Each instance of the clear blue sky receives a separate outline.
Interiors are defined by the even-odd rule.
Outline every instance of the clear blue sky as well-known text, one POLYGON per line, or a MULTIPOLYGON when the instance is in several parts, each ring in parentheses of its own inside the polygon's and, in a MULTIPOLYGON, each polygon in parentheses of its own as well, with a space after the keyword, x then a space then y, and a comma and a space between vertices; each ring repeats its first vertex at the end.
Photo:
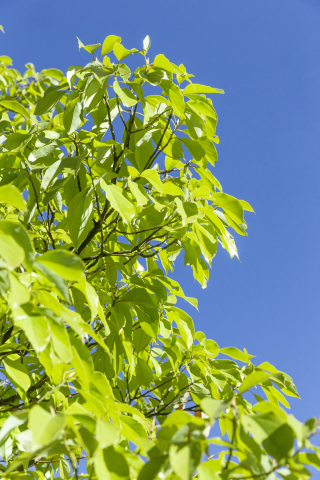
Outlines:
POLYGON ((56 0, 52 2, 40 0, 1 0, 0 23, 5 27, 5 35, 0 33, 1 53, 12 57, 16 68, 23 69, 26 62, 33 62, 37 69, 56 67, 65 71, 70 64, 86 63, 88 54, 78 53, 76 35, 85 43, 101 43, 108 34, 120 35, 128 48, 141 47, 143 38, 149 33, 152 43, 150 58, 161 52, 175 63, 184 63, 188 72, 196 75, 195 82, 225 89, 226 94, 213 97, 219 118, 218 133, 222 143, 218 146, 219 160, 214 172, 226 192, 251 203, 257 214, 248 214, 249 238, 237 237, 241 262, 230 260, 222 248, 214 261, 208 288, 203 290, 193 281, 192 274, 179 263, 175 275, 187 294, 199 297, 199 312, 190 309, 198 329, 224 346, 246 347, 251 354, 257 355, 257 362, 268 361, 293 376, 303 401, 292 401, 292 411, 301 421, 320 414, 319 321, 320 305, 319 202, 320 158, 320 0, 217 0, 183 1, 175 0, 149 1, 56 0))

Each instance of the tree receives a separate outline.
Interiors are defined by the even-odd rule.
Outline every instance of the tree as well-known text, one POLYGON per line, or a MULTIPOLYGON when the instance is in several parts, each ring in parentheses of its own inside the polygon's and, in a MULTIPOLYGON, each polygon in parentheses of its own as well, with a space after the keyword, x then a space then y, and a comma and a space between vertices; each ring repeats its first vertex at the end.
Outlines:
POLYGON ((245 210, 253 211, 249 204, 222 192, 222 187, 209 168, 217 162, 216 112, 208 95, 224 91, 193 83, 184 65, 174 65, 163 55, 157 55, 151 64, 146 56, 151 42, 146 36, 142 50, 124 48, 119 37, 110 35, 103 42, 99 59, 95 55, 101 44, 84 46, 79 39, 79 46, 94 57, 86 66, 72 65, 65 76, 59 69, 47 69, 38 74, 30 62, 24 75, 12 68, 9 57, 0 57, 1 110, 0 201, 0 289, 1 295, 0 344, 2 381, 0 397, 0 446, 2 479, 88 478, 92 480, 212 479, 275 478, 276 473, 289 480, 309 478, 308 466, 320 468, 320 449, 311 444, 311 437, 317 433, 319 424, 314 418, 302 424, 279 405, 289 408, 286 396, 299 397, 291 378, 267 362, 254 367, 251 354, 232 347, 221 348, 201 332, 196 332, 191 317, 180 308, 182 299, 197 307, 197 300, 186 296, 179 284, 170 277, 177 255, 184 255, 185 265, 190 265, 195 279, 205 288, 218 243, 233 257, 238 255, 231 231, 246 236, 245 210), (129 56, 130 66, 141 53, 144 63, 133 71, 122 61, 129 56), (214 423, 215 438, 209 433, 214 423), (114 64, 107 55, 114 52, 114 64))

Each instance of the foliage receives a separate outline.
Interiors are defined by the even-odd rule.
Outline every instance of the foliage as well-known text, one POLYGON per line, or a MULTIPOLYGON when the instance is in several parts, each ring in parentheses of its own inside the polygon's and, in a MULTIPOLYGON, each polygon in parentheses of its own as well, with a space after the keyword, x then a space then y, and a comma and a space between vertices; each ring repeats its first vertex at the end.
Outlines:
POLYGON ((0 446, 2 478, 22 479, 87 478, 94 480, 210 479, 275 478, 277 473, 289 480, 309 478, 308 466, 320 468, 320 449, 309 443, 319 424, 313 419, 301 424, 282 407, 289 408, 286 396, 299 397, 291 378, 268 363, 253 366, 251 354, 231 347, 222 348, 195 329, 191 317, 180 308, 182 299, 197 307, 196 299, 186 297, 180 285, 169 276, 180 253, 202 287, 206 286, 212 261, 219 243, 232 257, 238 254, 231 231, 246 236, 245 210, 253 211, 249 204, 226 194, 208 166, 215 166, 217 159, 216 113, 208 94, 224 92, 217 89, 193 83, 184 66, 171 63, 164 55, 157 55, 151 64, 146 57, 151 42, 147 36, 141 50, 124 48, 120 37, 108 36, 102 45, 101 58, 95 58, 99 45, 78 45, 94 56, 86 66, 72 65, 66 75, 54 68, 37 73, 31 63, 23 75, 11 67, 10 58, 1 56, 0 83, 1 87, 0 224, 0 343, 2 382, 0 397, 0 446), (132 54, 141 54, 145 63, 132 71, 122 60, 127 57, 132 68, 132 54), (114 52, 114 64, 107 54, 114 52))

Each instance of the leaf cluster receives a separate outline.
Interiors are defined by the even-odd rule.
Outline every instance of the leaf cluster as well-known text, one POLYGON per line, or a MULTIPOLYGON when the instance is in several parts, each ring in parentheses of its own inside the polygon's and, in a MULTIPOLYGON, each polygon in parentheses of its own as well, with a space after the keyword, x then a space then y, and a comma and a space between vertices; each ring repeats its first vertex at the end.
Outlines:
POLYGON ((113 480, 266 479, 273 480, 278 475, 287 480, 309 479, 308 466, 320 468, 320 449, 310 443, 319 428, 314 418, 303 424, 287 413, 289 396, 299 397, 291 377, 266 362, 255 367, 250 354, 232 347, 222 348, 195 328, 191 316, 181 309, 183 299, 197 308, 197 300, 186 296, 179 283, 170 276, 177 256, 182 254, 196 281, 205 289, 218 244, 232 256, 238 256, 233 234, 248 235, 243 211, 253 211, 249 204, 223 192, 221 184, 211 172, 217 161, 217 115, 209 95, 224 91, 192 82, 184 66, 171 63, 164 55, 157 55, 151 63, 147 57, 151 38, 145 37, 142 50, 124 48, 120 37, 111 35, 101 44, 89 45, 78 44, 93 56, 87 66, 72 65, 65 76, 59 69, 48 69, 38 73, 31 63, 23 75, 13 68, 9 57, 0 56, 0 144, 0 346, 2 382, 0 390, 0 471, 3 479, 70 479, 113 480))

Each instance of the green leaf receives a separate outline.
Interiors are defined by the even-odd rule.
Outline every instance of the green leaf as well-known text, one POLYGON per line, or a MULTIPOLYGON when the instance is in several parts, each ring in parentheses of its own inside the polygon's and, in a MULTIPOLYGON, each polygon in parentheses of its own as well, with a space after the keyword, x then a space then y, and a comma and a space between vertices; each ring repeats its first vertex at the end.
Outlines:
POLYGON ((32 434, 32 444, 34 449, 36 449, 54 441, 60 433, 62 429, 66 426, 66 417, 62 414, 52 415, 41 407, 37 405, 30 410, 29 417, 29 426, 31 430, 32 434))
POLYGON ((49 318, 50 329, 51 335, 52 344, 55 352, 59 359, 66 363, 68 363, 72 360, 73 356, 73 352, 71 348, 70 339, 66 329, 65 330, 64 324, 59 322, 55 319, 49 318))
POLYGON ((105 185, 106 196, 114 210, 116 210, 127 224, 131 224, 130 223, 135 214, 135 210, 133 205, 125 196, 123 190, 119 187, 115 185, 109 185, 105 185))
POLYGON ((110 35, 106 37, 102 45, 102 49, 101 54, 103 55, 107 54, 112 51, 113 47, 116 42, 121 43, 121 37, 114 35, 110 35))
POLYGON ((126 88, 122 89, 117 81, 115 81, 113 85, 114 90, 117 95, 118 95, 122 102, 125 107, 131 107, 137 104, 137 100, 133 93, 131 92, 126 88))
POLYGON ((239 200, 239 201, 241 204, 244 210, 245 210, 255 213, 253 209, 249 203, 243 200, 239 200))
POLYGON ((166 70, 172 73, 175 73, 175 70, 173 66, 170 62, 163 54, 160 54, 156 56, 153 63, 155 67, 161 68, 166 70))
POLYGON ((17 274, 9 273, 10 284, 9 301, 10 306, 14 310, 21 305, 28 303, 30 299, 30 293, 26 286, 22 283, 21 283, 17 277, 17 274))
POLYGON ((195 93, 202 93, 200 94, 209 93, 217 93, 224 94, 224 91, 220 89, 213 88, 209 86, 206 86, 198 84, 193 84, 191 83, 186 86, 183 92, 184 94, 185 95, 195 93))
POLYGON ((18 132, 20 133, 14 133, 10 135, 9 136, 5 144, 5 147, 12 152, 18 152, 28 144, 32 138, 31 134, 26 133, 22 133, 18 132))
POLYGON ((66 91, 56 90, 55 90, 45 94, 45 95, 38 103, 35 109, 34 114, 37 115, 43 115, 47 113, 57 105, 57 104, 66 93, 66 91))
POLYGON ((72 238, 73 243, 76 248, 84 241, 87 235, 92 227, 93 211, 93 206, 91 198, 91 190, 89 186, 76 195, 71 202, 69 206, 67 219, 71 240, 72 238))
POLYGON ((149 203, 149 199, 146 193, 144 188, 140 185, 139 184, 128 179, 128 185, 130 190, 136 199, 137 201, 137 206, 144 205, 148 204, 149 203))
POLYGON ((8 235, 0 233, 0 255, 6 262, 10 269, 13 269, 19 266, 24 261, 25 257, 25 252, 24 250, 11 235, 8 235))
POLYGON ((70 134, 77 130, 81 125, 82 123, 80 115, 81 113, 81 104, 79 100, 79 98, 75 98, 69 102, 64 112, 63 119, 64 126, 68 134, 70 134))
POLYGON ((243 208, 240 202, 236 198, 226 194, 222 193, 214 193, 213 196, 213 204, 217 204, 227 211, 231 218, 243 224, 244 218, 243 208))
POLYGON ((193 223, 196 219, 198 215, 198 209, 197 205, 193 202, 182 202, 179 198, 175 198, 175 203, 176 201, 178 211, 181 216, 183 220, 183 225, 190 223, 193 223))
POLYGON ((249 355, 234 347, 224 347, 226 348, 221 348, 220 351, 223 354, 231 357, 237 360, 239 360, 245 363, 248 363, 249 361, 253 356, 249 355))
POLYGON ((0 102, 0 106, 2 106, 8 110, 9 110, 22 115, 23 116, 27 118, 29 118, 29 113, 27 109, 22 105, 16 101, 14 100, 1 100, 0 102))
POLYGON ((210 417, 211 421, 214 421, 219 414, 228 408, 231 402, 231 401, 227 402, 222 400, 218 400, 210 398, 205 398, 201 400, 201 409, 210 417))
POLYGON ((195 334, 194 326, 192 318, 184 311, 176 307, 172 307, 171 310, 174 314, 174 319, 177 324, 180 333, 182 337, 185 341, 189 349, 193 345, 195 334))
POLYGON ((201 458, 201 448, 199 443, 194 442, 189 445, 180 447, 179 445, 171 445, 169 451, 170 464, 173 470, 178 476, 182 480, 190 480, 192 475, 199 463, 201 458))
POLYGON ((80 340, 76 338, 72 338, 72 351, 73 355, 72 360, 72 364, 76 372, 82 383, 84 389, 88 390, 89 386, 93 373, 93 363, 92 358, 88 349, 80 340))
POLYGON ((318 470, 320 470, 320 458, 317 454, 311 453, 299 453, 298 457, 300 462, 307 465, 310 465, 318 470))
POLYGON ((20 396, 23 397, 23 393, 26 393, 29 388, 31 384, 31 380, 27 369, 24 364, 20 362, 18 358, 14 359, 10 358, 11 357, 7 357, 3 360, 3 364, 5 368, 6 374, 16 388, 20 396))
POLYGON ((188 106, 197 113, 203 114, 204 115, 208 117, 216 118, 217 116, 215 111, 213 107, 208 103, 200 100, 200 97, 199 100, 194 101, 194 100, 188 102, 188 106))
POLYGON ((88 52, 92 54, 96 51, 101 44, 100 43, 96 44, 93 44, 85 46, 77 36, 78 42, 79 50, 79 52, 81 48, 82 48, 88 52))
POLYGON ((0 203, 6 203, 12 205, 17 208, 23 211, 26 209, 26 203, 21 193, 18 188, 13 185, 3 185, 5 186, 0 186, 0 203))
POLYGON ((136 367, 135 371, 136 377, 138 384, 144 387, 148 387, 152 381, 153 377, 152 370, 146 361, 141 358, 138 358, 136 367))
POLYGON ((198 474, 199 480, 220 480, 221 477, 217 474, 215 463, 211 461, 206 461, 199 466, 199 472, 198 474))
POLYGON ((158 477, 159 479, 158 474, 164 465, 167 460, 167 456, 163 455, 159 456, 150 458, 150 461, 143 465, 138 477, 138 480, 154 480, 158 477))
POLYGON ((118 443, 120 438, 120 431, 117 425, 106 420, 98 419, 96 427, 96 431, 97 439, 99 443, 99 447, 103 449, 109 446, 114 445, 118 443))
POLYGON ((4 423, 1 428, 0 435, 0 442, 1 444, 3 440, 13 429, 22 425, 27 421, 27 412, 19 412, 21 413, 12 414, 11 416, 7 417, 4 423))
POLYGON ((111 446, 103 450, 98 450, 95 455, 95 469, 97 476, 98 480, 117 480, 124 479, 129 480, 129 468, 126 460, 123 454, 117 451, 111 446))
POLYGON ((20 259, 21 257, 21 248, 24 252, 24 259, 23 259, 28 267, 32 267, 31 266, 34 260, 34 256, 33 249, 30 239, 24 227, 18 223, 8 220, 0 220, 0 236, 5 240, 12 236, 12 240, 16 243, 11 243, 10 250, 10 254, 7 250, 7 259, 10 264, 11 260, 15 265, 15 261, 12 257, 12 253, 13 253, 11 249, 13 245, 18 245, 17 253, 20 259))
POLYGON ((281 418, 272 412, 253 415, 242 415, 241 422, 246 430, 253 435, 253 437, 258 443, 263 445, 268 454, 274 457, 278 461, 288 456, 294 444, 294 436, 291 427, 281 418))
POLYGON ((180 196, 184 197, 184 193, 182 189, 174 183, 172 181, 168 181, 163 184, 163 194, 175 196, 180 196))
POLYGON ((66 280, 73 281, 79 281, 83 275, 84 271, 84 265, 78 256, 66 250, 59 249, 61 250, 50 250, 46 252, 41 256, 37 258, 38 261, 60 276, 66 280))
POLYGON ((52 77, 60 81, 63 80, 64 76, 63 72, 61 70, 54 68, 48 68, 50 69, 46 69, 42 70, 42 73, 47 76, 52 77))
POLYGON ((117 42, 116 41, 113 45, 113 52, 116 57, 118 61, 121 61, 132 53, 131 50, 126 49, 123 45, 117 42))
POLYGON ((68 286, 65 280, 58 275, 49 268, 43 264, 38 262, 34 262, 34 268, 44 276, 46 280, 52 283, 60 293, 67 303, 71 304, 71 298, 70 298, 68 286))
POLYGON ((185 105, 183 95, 179 87, 172 82, 167 81, 163 81, 162 84, 164 90, 173 108, 174 114, 182 118, 184 115, 185 109, 185 105))
POLYGON ((29 316, 26 311, 21 308, 15 312, 15 325, 23 329, 29 341, 30 341, 37 353, 41 352, 45 349, 48 344, 50 340, 50 333, 49 324, 47 318, 43 315, 35 315, 29 316))
POLYGON ((205 157, 205 151, 200 143, 196 140, 184 138, 182 138, 181 141, 186 147, 189 151, 195 160, 203 160, 201 159, 205 157))
POLYGON ((147 169, 142 172, 140 176, 146 179, 154 186, 155 190, 161 193, 162 193, 163 189, 163 185, 157 171, 152 169, 147 169))
POLYGON ((241 394, 245 392, 254 386, 262 383, 269 378, 270 378, 271 375, 261 370, 255 370, 255 371, 248 375, 243 381, 239 389, 239 393, 241 393, 241 394))

